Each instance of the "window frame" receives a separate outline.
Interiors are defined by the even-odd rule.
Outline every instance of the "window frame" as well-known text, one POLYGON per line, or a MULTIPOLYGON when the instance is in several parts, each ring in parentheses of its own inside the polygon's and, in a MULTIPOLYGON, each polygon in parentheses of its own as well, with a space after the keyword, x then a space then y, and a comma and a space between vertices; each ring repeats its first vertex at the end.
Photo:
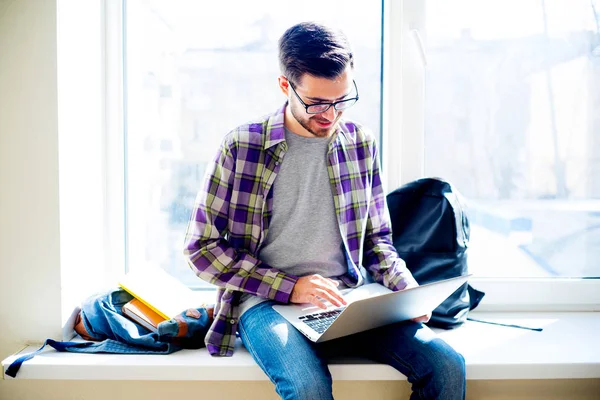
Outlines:
POLYGON ((127 271, 127 197, 127 172, 126 168, 127 158, 126 122, 127 114, 126 101, 126 49, 125 0, 105 1, 103 5, 104 21, 104 96, 105 140, 104 153, 106 161, 106 179, 105 186, 106 210, 105 241, 106 247, 108 276, 115 279, 121 274, 127 271))
MULTIPOLYGON (((421 0, 382 0, 382 66, 381 157, 383 181, 388 191, 405 183, 424 176, 424 95, 426 55, 423 49, 419 32, 425 28, 425 2, 421 0)), ((126 96, 126 64, 125 44, 127 40, 125 14, 126 0, 104 1, 104 95, 106 182, 107 219, 106 226, 107 276, 115 277, 127 269, 127 197, 127 172, 125 166, 127 161, 126 96)), ((471 280, 472 285, 487 294, 477 310, 488 311, 596 311, 600 310, 600 279, 547 278, 543 279, 513 278, 475 278, 471 280)))

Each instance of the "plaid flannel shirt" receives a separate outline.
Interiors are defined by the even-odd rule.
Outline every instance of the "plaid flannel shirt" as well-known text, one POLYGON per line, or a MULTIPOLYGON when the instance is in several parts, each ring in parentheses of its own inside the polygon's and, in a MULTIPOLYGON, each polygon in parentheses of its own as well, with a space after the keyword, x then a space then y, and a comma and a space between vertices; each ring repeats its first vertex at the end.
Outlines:
MULTIPOLYGON (((232 356, 238 323, 238 304, 241 291, 282 303, 288 303, 297 278, 259 260, 261 246, 267 235, 273 206, 272 187, 287 149, 284 133, 284 113, 287 103, 275 113, 255 122, 240 126, 225 136, 214 162, 207 167, 203 187, 199 192, 186 234, 184 254, 198 277, 218 287, 213 323, 204 341, 211 355, 232 356)), ((394 290, 400 290, 415 282, 404 262, 398 255, 391 241, 391 226, 379 170, 378 153, 374 137, 358 124, 341 120, 337 126, 327 152, 328 169, 336 213, 348 263, 348 272, 339 278, 350 287, 360 286, 364 281, 358 266, 363 265, 376 281, 394 290)))

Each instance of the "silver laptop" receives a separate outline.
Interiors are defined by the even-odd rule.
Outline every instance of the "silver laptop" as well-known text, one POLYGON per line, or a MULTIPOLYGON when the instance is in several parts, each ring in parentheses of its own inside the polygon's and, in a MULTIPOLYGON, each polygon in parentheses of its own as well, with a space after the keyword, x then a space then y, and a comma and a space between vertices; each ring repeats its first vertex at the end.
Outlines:
POLYGON ((328 303, 330 306, 326 311, 311 304, 274 305, 273 308, 308 338, 314 342, 322 342, 393 323, 407 320, 428 314, 466 282, 471 275, 467 275, 454 278, 438 281, 401 291, 394 292, 380 284, 374 283, 363 285, 357 288, 341 291, 348 304, 343 307, 336 307, 328 303))

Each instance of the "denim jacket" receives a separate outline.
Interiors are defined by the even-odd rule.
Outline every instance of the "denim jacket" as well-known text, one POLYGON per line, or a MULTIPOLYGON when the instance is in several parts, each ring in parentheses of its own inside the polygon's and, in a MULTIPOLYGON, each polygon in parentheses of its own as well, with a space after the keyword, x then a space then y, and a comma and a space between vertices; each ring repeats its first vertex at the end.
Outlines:
POLYGON ((129 293, 121 289, 115 289, 108 292, 90 297, 82 304, 80 316, 83 324, 88 334, 94 341, 70 342, 58 342, 48 338, 39 350, 25 355, 13 362, 6 371, 7 375, 15 377, 22 363, 32 358, 48 344, 59 351, 86 353, 154 354, 168 354, 184 348, 201 348, 204 344, 204 338, 209 327, 209 317, 206 309, 202 308, 186 310, 172 319, 162 322, 157 327, 157 332, 152 332, 121 314, 122 306, 134 298, 129 293))

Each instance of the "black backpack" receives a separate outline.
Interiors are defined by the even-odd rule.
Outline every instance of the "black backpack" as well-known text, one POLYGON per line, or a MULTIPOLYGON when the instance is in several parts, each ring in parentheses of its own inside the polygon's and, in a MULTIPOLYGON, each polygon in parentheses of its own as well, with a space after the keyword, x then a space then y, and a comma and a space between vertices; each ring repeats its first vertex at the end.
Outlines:
MULTIPOLYGON (((394 246, 419 284, 427 283, 468 274, 467 253, 470 234, 469 222, 459 198, 460 196, 450 183, 437 178, 424 178, 406 184, 387 195, 387 202, 391 219, 394 246)), ((433 311, 432 317, 427 325, 448 329, 458 327, 466 321, 468 312, 478 305, 485 294, 465 283, 433 311)))

